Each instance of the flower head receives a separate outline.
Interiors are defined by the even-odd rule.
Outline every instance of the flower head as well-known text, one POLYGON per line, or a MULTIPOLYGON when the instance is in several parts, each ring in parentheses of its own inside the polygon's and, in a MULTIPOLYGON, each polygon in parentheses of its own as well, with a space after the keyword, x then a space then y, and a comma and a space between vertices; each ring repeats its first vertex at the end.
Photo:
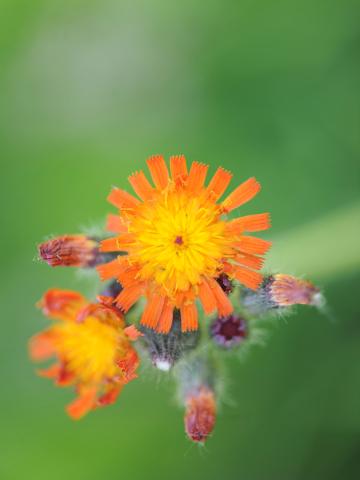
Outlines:
POLYGON ((108 220, 108 229, 116 233, 116 237, 104 240, 100 249, 105 252, 127 252, 109 263, 97 267, 103 279, 116 278, 124 287, 116 300, 116 305, 125 312, 142 296, 146 297, 147 303, 141 319, 141 323, 162 333, 170 332, 175 307, 180 310, 182 331, 189 331, 198 329, 198 315, 195 301, 199 297, 206 315, 218 310, 218 316, 230 315, 233 310, 232 304, 216 279, 224 273, 231 279, 235 279, 250 288, 256 289, 262 281, 262 276, 258 271, 262 265, 262 255, 271 247, 268 241, 245 235, 245 233, 268 229, 270 224, 268 214, 251 215, 228 221, 225 215, 253 198, 261 188, 259 184, 253 177, 243 183, 224 200, 219 202, 230 182, 232 174, 220 167, 206 187, 205 182, 208 166, 194 161, 188 171, 185 156, 173 156, 170 160, 171 176, 162 156, 152 156, 147 162, 154 185, 150 184, 141 170, 128 178, 139 199, 118 188, 114 188, 107 199, 120 210, 119 215, 111 215, 108 220))
POLYGON ((45 315, 58 321, 47 329, 33 337, 30 341, 30 354, 33 360, 38 361, 45 360, 56 356, 57 362, 45 370, 40 370, 39 374, 44 377, 53 378, 58 386, 75 385, 78 396, 67 408, 68 413, 72 418, 78 419, 95 407, 109 404, 115 401, 124 384, 136 377, 135 372, 139 363, 136 352, 131 345, 130 340, 136 338, 133 326, 126 328, 123 317, 114 308, 101 304, 90 304, 80 293, 64 290, 52 289, 45 294, 39 304, 45 315))

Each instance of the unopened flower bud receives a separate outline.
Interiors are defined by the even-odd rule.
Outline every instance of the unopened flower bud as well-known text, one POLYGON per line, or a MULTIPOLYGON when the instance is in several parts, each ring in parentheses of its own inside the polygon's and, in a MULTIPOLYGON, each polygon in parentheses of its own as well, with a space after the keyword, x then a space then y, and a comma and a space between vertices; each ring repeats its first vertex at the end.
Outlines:
POLYGON ((185 430, 187 435, 192 441, 200 443, 205 442, 214 429, 216 418, 216 404, 214 392, 206 386, 202 386, 186 398, 186 409, 184 418, 185 430))
POLYGON ((230 316, 216 318, 213 322, 210 327, 210 335, 213 341, 219 346, 224 348, 229 349, 238 345, 246 339, 247 335, 247 324, 245 319, 237 315, 228 315, 230 316))
POLYGON ((228 295, 233 291, 233 284, 229 277, 224 273, 222 273, 216 280, 224 292, 228 295))
POLYGON ((181 322, 179 312, 175 309, 174 317, 171 329, 168 334, 162 334, 157 332, 153 329, 141 326, 141 331, 143 334, 143 340, 149 355, 154 366, 160 370, 165 371, 169 371, 173 366, 183 355, 185 353, 193 349, 197 346, 200 336, 199 331, 185 332, 181 332, 181 322))
POLYGON ((98 243, 96 240, 85 235, 63 235, 49 240, 39 245, 38 249, 40 257, 52 267, 61 266, 86 267, 92 267, 98 263, 99 259, 98 243))
POLYGON ((309 281, 285 274, 276 274, 267 277, 258 290, 254 291, 246 289, 242 292, 242 302, 245 308, 251 313, 255 315, 262 315, 277 309, 285 309, 294 305, 307 305, 320 307, 324 304, 324 299, 319 288, 314 285, 309 281))
POLYGON ((185 412, 184 421, 186 434, 192 441, 202 443, 207 439, 214 429, 216 417, 217 394, 219 389, 218 381, 219 383, 217 364, 214 358, 209 350, 204 349, 188 355, 186 359, 177 365, 175 371, 178 387, 178 393, 180 401, 185 407, 185 412))

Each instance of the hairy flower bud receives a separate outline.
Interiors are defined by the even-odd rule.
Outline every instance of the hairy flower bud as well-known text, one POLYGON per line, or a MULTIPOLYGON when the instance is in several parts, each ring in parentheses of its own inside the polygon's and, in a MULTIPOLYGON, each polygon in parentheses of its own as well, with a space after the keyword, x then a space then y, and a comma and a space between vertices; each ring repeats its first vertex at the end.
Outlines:
POLYGON ((216 318, 213 322, 210 327, 210 335, 213 341, 218 345, 224 348, 229 349, 240 344, 247 336, 247 327, 246 320, 240 316, 234 315, 228 315, 230 316, 216 318))
POLYGON ((271 311, 281 309, 283 310, 294 305, 307 305, 320 307, 324 304, 324 299, 319 288, 314 285, 309 281, 303 280, 293 276, 285 274, 275 274, 267 277, 258 290, 254 291, 245 288, 242 293, 242 302, 244 307, 253 315, 263 315, 271 311))
POLYGON ((98 263, 99 259, 98 243, 96 240, 85 235, 63 235, 49 240, 39 245, 38 247, 40 258, 46 262, 52 267, 61 266, 86 267, 92 267, 98 263))
POLYGON ((207 439, 214 429, 216 418, 216 411, 218 384, 218 374, 217 365, 214 358, 207 349, 195 352, 179 363, 175 370, 175 374, 178 385, 178 392, 180 401, 185 407, 185 414, 184 419, 185 431, 189 439, 195 442, 202 443, 207 439))
POLYGON ((181 322, 179 313, 176 309, 174 312, 174 317, 171 329, 168 334, 164 334, 158 333, 153 329, 141 326, 141 331, 143 334, 143 341, 154 366, 160 370, 165 371, 169 371, 174 364, 187 352, 193 349, 197 346, 200 336, 199 331, 187 332, 181 332, 181 322))
POLYGON ((214 392, 207 387, 203 386, 186 398, 186 409, 184 418, 185 430, 187 435, 192 441, 201 443, 205 442, 214 429, 216 418, 216 404, 214 392))

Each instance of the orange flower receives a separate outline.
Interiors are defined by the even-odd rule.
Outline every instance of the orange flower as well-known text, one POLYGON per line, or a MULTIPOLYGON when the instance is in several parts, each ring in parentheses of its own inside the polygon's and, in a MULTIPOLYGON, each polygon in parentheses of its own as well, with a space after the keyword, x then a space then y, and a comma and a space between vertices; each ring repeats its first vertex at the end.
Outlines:
POLYGON ((116 309, 102 304, 90 304, 80 293, 64 290, 52 289, 47 292, 39 303, 45 315, 57 321, 51 327, 36 335, 30 341, 30 354, 33 360, 38 361, 46 360, 52 357, 57 357, 57 362, 44 370, 40 370, 39 374, 44 377, 53 378, 58 386, 75 385, 78 396, 67 408, 68 414, 75 419, 79 419, 93 408, 114 403, 124 384, 137 377, 135 373, 139 363, 137 353, 132 347, 130 341, 136 339, 138 335, 133 326, 127 328, 123 318, 116 309))
POLYGON ((270 221, 267 213, 242 217, 228 221, 226 215, 250 200, 260 191, 260 184, 252 177, 238 187, 225 200, 218 202, 230 183, 232 174, 220 167, 206 187, 205 182, 208 166, 194 161, 188 173, 185 156, 173 156, 170 160, 171 177, 163 157, 154 155, 147 162, 155 188, 150 184, 142 171, 133 174, 129 180, 135 192, 141 200, 118 188, 114 188, 107 199, 120 210, 120 214, 108 216, 108 230, 115 232, 118 236, 103 241, 99 249, 104 252, 128 252, 97 268, 103 280, 115 277, 124 287, 116 299, 117 306, 125 312, 142 296, 146 297, 147 303, 141 319, 141 323, 162 333, 168 333, 172 324, 174 307, 180 310, 182 331, 189 331, 198 329, 198 314, 195 302, 199 297, 206 315, 217 310, 219 316, 230 315, 233 310, 231 302, 216 280, 222 273, 250 288, 257 289, 262 281, 262 275, 258 272, 263 262, 262 256, 270 248, 270 242, 254 237, 245 235, 245 233, 269 229, 270 221))

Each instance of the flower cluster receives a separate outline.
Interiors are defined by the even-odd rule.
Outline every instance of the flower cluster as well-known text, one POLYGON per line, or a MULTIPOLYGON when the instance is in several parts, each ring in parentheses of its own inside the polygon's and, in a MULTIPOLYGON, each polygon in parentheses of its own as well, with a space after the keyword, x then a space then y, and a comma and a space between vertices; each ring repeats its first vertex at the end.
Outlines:
POLYGON ((54 289, 47 291, 38 305, 52 321, 51 326, 30 340, 30 354, 33 360, 40 361, 55 357, 56 363, 38 372, 41 376, 52 378, 58 386, 74 386, 78 396, 66 409, 71 418, 79 418, 94 408, 114 403, 123 386, 135 378, 140 356, 143 361, 150 360, 156 369, 174 373, 180 401, 185 409, 185 431, 191 440, 202 444, 214 429, 222 382, 219 365, 225 352, 238 352, 252 344, 259 328, 259 319, 273 312, 286 311, 294 304, 320 305, 322 298, 318 289, 309 282, 288 275, 276 274, 264 277, 260 272, 265 254, 272 244, 251 234, 270 228, 269 213, 263 213, 232 218, 228 216, 254 197, 260 191, 260 185, 255 178, 248 179, 223 198, 233 174, 220 167, 206 184, 208 166, 194 161, 188 169, 184 155, 170 157, 170 169, 161 155, 150 157, 147 162, 152 184, 141 170, 128 177, 136 196, 118 188, 112 190, 107 200, 119 211, 108 216, 106 228, 113 236, 105 233, 97 238, 82 234, 57 237, 39 245, 39 257, 53 267, 64 266, 96 268, 100 277, 106 284, 95 301, 90 302, 77 292, 54 289))

